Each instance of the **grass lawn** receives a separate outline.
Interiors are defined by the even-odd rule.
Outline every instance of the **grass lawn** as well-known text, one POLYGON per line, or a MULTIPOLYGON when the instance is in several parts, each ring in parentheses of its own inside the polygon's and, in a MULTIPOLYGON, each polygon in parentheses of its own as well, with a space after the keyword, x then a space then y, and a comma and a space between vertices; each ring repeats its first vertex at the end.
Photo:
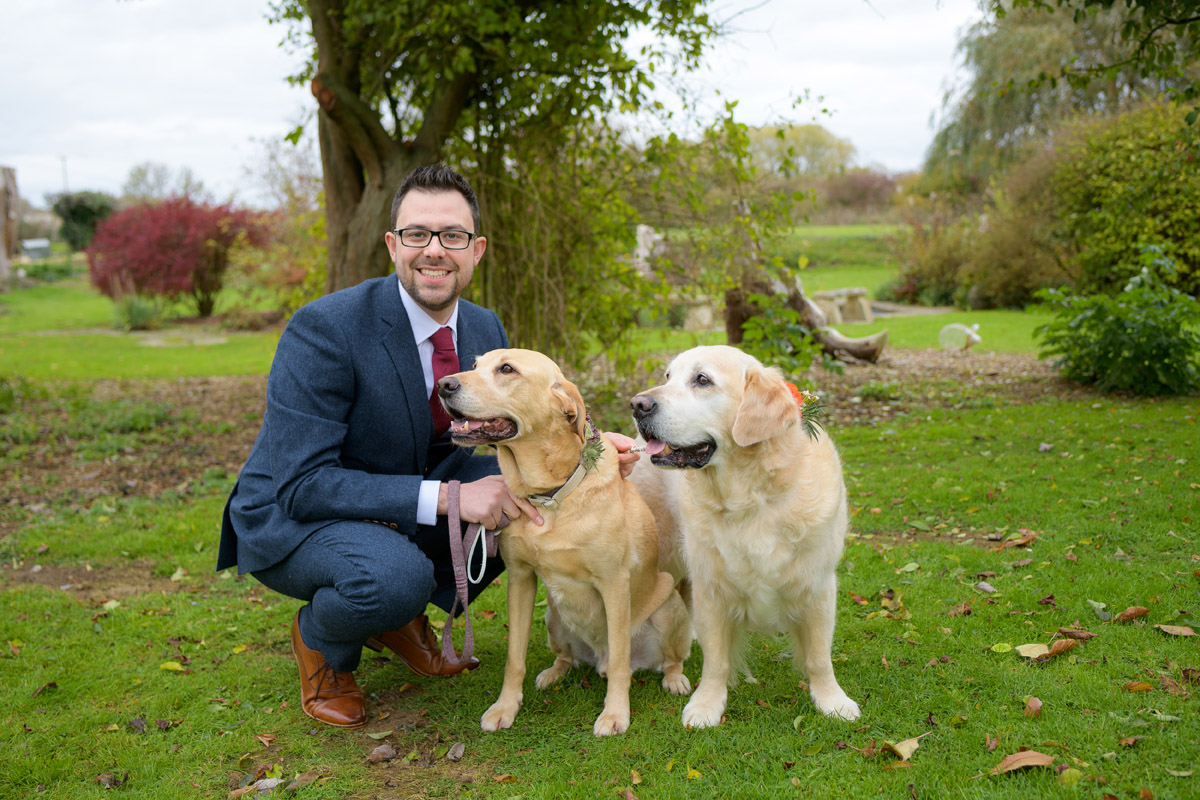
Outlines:
MULTIPOLYGON (((1194 466, 1200 461, 1196 398, 1127 401, 1047 385, 1044 392, 1016 392, 1019 382, 907 381, 883 398, 859 397, 875 411, 861 424, 829 425, 840 448, 849 486, 853 533, 842 561, 835 654, 839 682, 864 710, 854 724, 817 715, 780 637, 750 636, 748 662, 758 682, 735 686, 721 727, 688 732, 678 723, 685 699, 665 694, 654 672, 635 675, 632 726, 626 735, 598 741, 590 729, 603 704, 604 680, 580 668, 546 692, 535 690, 532 677, 553 661, 536 620, 523 708, 512 731, 484 735, 477 722, 501 687, 506 633, 503 587, 490 588, 471 609, 481 670, 452 680, 421 679, 367 650, 357 677, 367 694, 370 723, 364 731, 333 730, 302 715, 287 628, 299 604, 227 572, 213 572, 220 513, 237 461, 261 419, 261 401, 219 397, 216 378, 188 385, 179 374, 221 375, 234 356, 205 347, 129 348, 130 365, 147 353, 139 378, 117 385, 95 378, 118 371, 115 351, 71 362, 56 373, 24 371, 51 354, 42 339, 98 348, 103 337, 7 333, 0 336, 0 494, 11 500, 0 506, 0 796, 66 798, 110 797, 167 798, 218 798, 255 776, 299 777, 301 798, 944 797, 1029 799, 1043 796, 1188 798, 1198 796, 1197 639, 1182 635, 1200 604, 1200 490, 1194 466), (1016 648, 1061 641, 1064 627, 1096 635, 1038 663, 1016 648), (992 774, 1022 748, 1045 754, 1054 766, 992 774), (154 399, 156 388, 183 383, 203 407, 154 399), (397 758, 373 765, 365 756, 385 743, 397 758), (154 479, 174 459, 182 465, 174 478, 154 479), (456 742, 465 745, 461 761, 445 757, 456 742), (1114 618, 1130 606, 1146 609, 1121 622, 1114 618)), ((696 343, 679 332, 646 331, 645 347, 675 350, 696 343)), ((983 347, 1003 339, 998 315, 981 324, 983 347)), ((703 657, 695 645, 685 671, 696 681, 703 657)), ((263 336, 259 373, 266 369, 270 339, 263 336)))
POLYGON ((905 349, 939 349, 938 333, 946 324, 961 323, 969 326, 978 323, 981 342, 974 346, 973 350, 1018 353, 1037 353, 1038 343, 1034 333, 1035 328, 1050 321, 1051 315, 1032 311, 996 310, 954 311, 942 314, 917 314, 877 318, 873 324, 845 324, 836 327, 838 331, 850 337, 868 336, 886 327, 889 333, 889 346, 905 349))

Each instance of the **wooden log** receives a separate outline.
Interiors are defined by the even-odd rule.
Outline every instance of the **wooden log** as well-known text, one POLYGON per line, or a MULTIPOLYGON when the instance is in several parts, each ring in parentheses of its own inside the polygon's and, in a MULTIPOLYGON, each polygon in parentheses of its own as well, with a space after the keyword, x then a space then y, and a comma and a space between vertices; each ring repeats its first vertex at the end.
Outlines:
POLYGON ((779 281, 757 281, 747 287, 736 287, 726 292, 725 325, 729 344, 738 345, 742 340, 742 329, 745 322, 760 312, 759 308, 748 299, 751 294, 781 294, 787 297, 787 306, 800 314, 803 325, 827 354, 844 362, 856 364, 877 362, 887 345, 888 334, 886 329, 870 336, 855 338, 845 336, 827 325, 827 317, 814 300, 805 294, 800 281, 797 277, 791 286, 779 281))

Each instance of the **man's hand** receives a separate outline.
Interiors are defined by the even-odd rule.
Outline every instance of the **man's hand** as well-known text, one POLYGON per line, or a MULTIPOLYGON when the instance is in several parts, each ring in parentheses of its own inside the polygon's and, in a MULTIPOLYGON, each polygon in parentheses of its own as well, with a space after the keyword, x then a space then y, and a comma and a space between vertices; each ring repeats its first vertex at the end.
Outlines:
MULTIPOLYGON (((537 509, 526 499, 517 497, 510 492, 500 475, 486 477, 474 482, 461 484, 459 493, 460 517, 463 522, 482 524, 487 530, 494 530, 499 526, 502 514, 513 520, 523 513, 539 526, 545 523, 537 509)), ((437 513, 444 516, 448 511, 448 486, 443 482, 439 492, 437 513)))
POLYGON ((623 434, 615 432, 604 432, 603 434, 618 451, 618 464, 620 472, 622 478, 628 478, 640 457, 639 453, 630 451, 636 444, 635 440, 623 434))

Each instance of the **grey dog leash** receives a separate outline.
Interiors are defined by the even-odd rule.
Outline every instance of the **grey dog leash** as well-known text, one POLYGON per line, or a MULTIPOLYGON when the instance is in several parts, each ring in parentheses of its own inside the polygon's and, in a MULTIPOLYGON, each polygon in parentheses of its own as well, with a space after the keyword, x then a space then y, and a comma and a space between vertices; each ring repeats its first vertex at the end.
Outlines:
MULTIPOLYGON (((497 553, 495 532, 481 529, 480 523, 471 523, 463 532, 460 515, 460 481, 455 480, 448 483, 447 503, 449 540, 456 589, 456 593, 442 637, 443 653, 446 659, 454 665, 461 665, 471 658, 474 647, 473 630, 468 611, 469 598, 468 589, 468 558, 465 542, 470 541, 472 553, 479 537, 483 535, 486 557, 495 557, 497 553), (456 654, 452 637, 452 624, 460 602, 462 607, 465 623, 465 637, 462 655, 456 654)), ((497 531, 510 522, 503 513, 497 531)), ((484 570, 480 569, 480 579, 484 570)))

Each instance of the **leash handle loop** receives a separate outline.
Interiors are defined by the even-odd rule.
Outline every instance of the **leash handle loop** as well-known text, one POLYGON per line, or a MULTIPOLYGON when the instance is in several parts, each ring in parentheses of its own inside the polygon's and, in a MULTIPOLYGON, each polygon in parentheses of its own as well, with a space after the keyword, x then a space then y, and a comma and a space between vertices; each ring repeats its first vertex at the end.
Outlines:
MULTIPOLYGON (((460 497, 461 481, 448 481, 447 506, 449 543, 455 583, 455 596, 442 636, 443 654, 450 663, 458 665, 470 660, 474 647, 473 630, 468 608, 469 602, 468 582, 477 585, 483 580, 489 556, 496 556, 497 546, 494 533, 485 529, 479 523, 472 523, 463 531, 460 513, 460 497), (465 628, 464 648, 461 656, 456 653, 453 643, 452 630, 453 621, 460 603, 464 614, 465 628), (481 539, 483 540, 483 554, 479 569, 474 578, 468 574, 470 559, 481 539), (472 541, 470 553, 465 553, 465 541, 470 536, 472 541)), ((503 528, 510 521, 502 514, 498 528, 503 528)))

